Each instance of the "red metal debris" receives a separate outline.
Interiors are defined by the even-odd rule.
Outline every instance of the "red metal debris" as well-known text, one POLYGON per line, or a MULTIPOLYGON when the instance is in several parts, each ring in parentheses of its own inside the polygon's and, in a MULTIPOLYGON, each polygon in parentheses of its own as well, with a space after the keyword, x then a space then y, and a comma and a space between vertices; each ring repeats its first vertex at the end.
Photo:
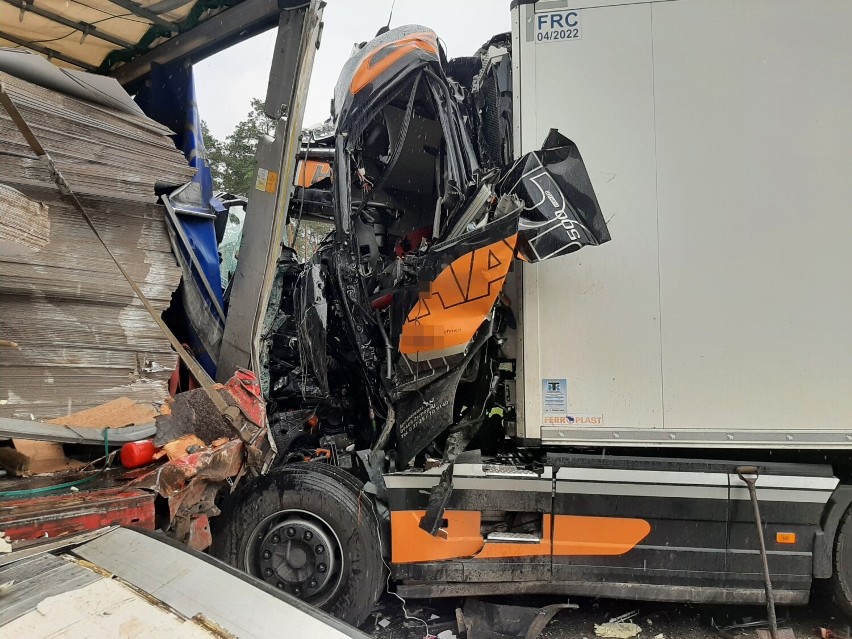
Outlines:
POLYGON ((121 525, 151 530, 155 530, 155 495, 147 491, 122 487, 59 495, 41 496, 0 502, 0 527, 13 541, 32 540, 48 537, 54 538, 111 525, 121 525))
POLYGON ((238 369, 234 376, 223 386, 235 400, 237 405, 245 417, 261 429, 266 427, 266 418, 265 403, 260 385, 252 372, 244 369, 238 369))
POLYGON ((208 522, 208 516, 220 514, 214 503, 217 493, 229 484, 233 485, 244 471, 244 443, 235 439, 215 448, 207 448, 167 462, 132 482, 131 486, 152 490, 168 500, 170 520, 169 532, 175 538, 201 550, 210 545, 209 532, 205 535, 198 534, 208 522), (202 524, 197 521, 203 519, 202 524))
MULTIPOLYGON (((169 501, 168 533, 176 539, 202 551, 212 543, 209 528, 209 517, 220 514, 214 500, 222 490, 231 490, 245 473, 261 474, 271 462, 273 455, 269 441, 265 404, 257 379, 251 371, 239 370, 226 384, 216 388, 230 406, 237 409, 227 421, 220 413, 211 412, 212 404, 206 396, 194 390, 175 396, 170 415, 158 417, 158 437, 181 438, 187 433, 198 435, 199 444, 207 444, 204 448, 169 461, 133 481, 131 485, 155 491, 169 501), (223 432, 231 438, 220 437, 223 432)), ((167 448, 169 442, 161 442, 167 448)))
POLYGON ((269 435, 264 402, 256 377, 250 371, 240 370, 224 385, 217 385, 217 389, 229 406, 227 414, 220 413, 206 395, 194 390, 178 394, 173 401, 171 414, 157 416, 158 436, 166 436, 171 441, 185 433, 197 432, 206 436, 199 439, 200 449, 159 465, 137 477, 126 487, 0 502, 0 527, 15 541, 65 535, 112 525, 134 526, 150 530, 155 530, 155 499, 157 494, 168 500, 169 514, 168 533, 200 551, 212 544, 208 518, 220 514, 214 500, 222 490, 231 490, 246 472, 256 475, 265 472, 274 456, 269 435))
POLYGON ((207 515, 201 515, 192 519, 190 524, 186 542, 187 545, 198 550, 203 550, 212 545, 212 537, 209 524, 209 519, 207 515))

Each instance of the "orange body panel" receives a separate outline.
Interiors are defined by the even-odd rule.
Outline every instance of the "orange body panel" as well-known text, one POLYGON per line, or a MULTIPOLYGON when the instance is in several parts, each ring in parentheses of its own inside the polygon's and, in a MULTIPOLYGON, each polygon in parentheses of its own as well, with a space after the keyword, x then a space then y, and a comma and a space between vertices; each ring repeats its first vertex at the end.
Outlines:
POLYGON ((307 188, 327 177, 331 177, 331 166, 328 162, 324 162, 315 160, 305 160, 299 163, 299 168, 295 185, 307 188))
POLYGON ((482 548, 483 542, 480 532, 481 513, 477 511, 445 511, 444 516, 448 524, 445 529, 446 535, 434 536, 419 528, 419 522, 426 512, 422 510, 415 511, 391 511, 391 555, 393 563, 410 563, 448 559, 472 556, 482 548))
POLYGON ((410 312, 402 328, 399 351, 415 359, 432 359, 446 355, 455 347, 461 348, 469 342, 493 306, 501 289, 514 257, 517 238, 516 234, 507 238, 465 254, 456 259, 431 282, 428 291, 421 292, 418 301, 410 312))
POLYGON ((631 518, 573 516, 568 515, 556 515, 554 523, 553 535, 554 543, 554 555, 563 556, 610 556, 623 555, 632 549, 649 534, 651 527, 646 520, 631 518))
POLYGON ((462 558, 486 559, 555 556, 613 556, 625 554, 647 536, 651 528, 646 520, 631 518, 574 516, 542 514, 542 528, 545 537, 538 543, 485 542, 480 532, 481 514, 477 511, 445 511, 444 516, 448 525, 436 537, 419 528, 419 522, 426 512, 422 510, 391 512, 392 562, 396 564, 437 561, 462 558), (551 544, 551 528, 553 540, 551 544))
POLYGON ((428 32, 414 33, 402 38, 379 47, 361 63, 354 75, 350 87, 351 93, 355 94, 372 82, 383 72, 389 68, 397 61, 414 49, 418 48, 437 55, 438 51, 437 37, 434 33, 428 32))

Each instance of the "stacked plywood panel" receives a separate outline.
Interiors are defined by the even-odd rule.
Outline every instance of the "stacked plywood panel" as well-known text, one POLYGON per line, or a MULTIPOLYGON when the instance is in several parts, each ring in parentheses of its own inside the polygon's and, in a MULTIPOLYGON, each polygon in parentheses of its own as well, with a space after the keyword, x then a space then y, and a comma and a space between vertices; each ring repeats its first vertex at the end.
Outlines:
MULTIPOLYGON (((59 417, 124 396, 143 402, 158 402, 166 397, 166 380, 176 361, 169 344, 79 213, 69 204, 4 110, 0 106, 0 183, 20 191, 26 198, 46 208, 49 227, 48 242, 40 250, 13 257, 0 257, 0 338, 17 342, 18 348, 0 348, 0 416, 43 419, 59 417)), ((163 207, 156 203, 155 184, 180 184, 190 179, 193 171, 171 141, 168 130, 149 119, 91 104, 0 74, 0 78, 18 108, 90 214, 101 235, 156 308, 166 309, 181 277, 170 248, 163 207)))

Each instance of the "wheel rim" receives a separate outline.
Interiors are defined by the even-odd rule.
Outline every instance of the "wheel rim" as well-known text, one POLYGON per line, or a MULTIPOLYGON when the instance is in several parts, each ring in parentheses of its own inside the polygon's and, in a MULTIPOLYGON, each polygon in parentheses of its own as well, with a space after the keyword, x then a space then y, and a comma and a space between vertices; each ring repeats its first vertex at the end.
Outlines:
POLYGON ((335 594, 341 585, 343 572, 343 554, 338 536, 327 522, 315 514, 295 509, 286 509, 267 517, 254 528, 245 551, 244 563, 246 571, 277 588, 316 606, 322 606, 335 594))

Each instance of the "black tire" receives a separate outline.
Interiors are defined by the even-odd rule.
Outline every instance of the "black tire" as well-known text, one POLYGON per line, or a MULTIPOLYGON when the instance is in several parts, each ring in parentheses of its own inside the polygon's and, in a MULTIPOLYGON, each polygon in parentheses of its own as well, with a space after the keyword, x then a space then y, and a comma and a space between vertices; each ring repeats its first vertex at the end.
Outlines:
POLYGON ((244 482, 222 505, 222 514, 214 519, 215 525, 211 554, 237 568, 319 607, 351 625, 358 626, 366 620, 384 588, 385 571, 382 559, 378 519, 372 499, 361 491, 362 485, 355 477, 336 468, 299 463, 283 467, 266 476, 244 482), (320 548, 321 555, 311 549, 320 548))
POLYGON ((852 507, 844 515, 839 525, 835 540, 833 558, 833 575, 828 581, 829 590, 832 601, 845 615, 852 618, 852 507))

